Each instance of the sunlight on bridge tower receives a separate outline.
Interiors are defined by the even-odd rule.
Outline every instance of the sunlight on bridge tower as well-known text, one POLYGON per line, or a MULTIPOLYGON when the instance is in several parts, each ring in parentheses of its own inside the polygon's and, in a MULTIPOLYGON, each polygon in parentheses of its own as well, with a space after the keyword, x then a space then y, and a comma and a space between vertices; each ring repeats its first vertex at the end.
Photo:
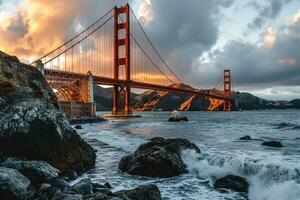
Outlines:
POLYGON ((127 4, 119 8, 115 7, 114 10, 114 78, 115 82, 113 92, 113 104, 112 115, 122 114, 126 114, 124 115, 130 114, 130 84, 129 86, 130 80, 130 17, 129 15, 130 11, 129 4, 127 4), (125 69, 125 76, 126 84, 124 85, 118 84, 117 80, 118 81, 120 77, 120 71, 125 69), (125 22, 121 21, 121 15, 125 15, 125 22))

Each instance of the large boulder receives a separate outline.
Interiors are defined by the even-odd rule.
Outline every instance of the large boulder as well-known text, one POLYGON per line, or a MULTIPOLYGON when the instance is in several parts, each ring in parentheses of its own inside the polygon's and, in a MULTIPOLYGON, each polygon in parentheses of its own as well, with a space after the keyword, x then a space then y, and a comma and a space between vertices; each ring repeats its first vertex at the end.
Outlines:
POLYGON ((19 200, 27 199, 30 195, 31 182, 24 176, 16 170, 15 169, 0 167, 0 199, 9 199, 7 200, 14 199, 21 199, 19 200))
POLYGON ((215 188, 222 189, 230 189, 237 192, 248 192, 249 184, 245 178, 238 176, 232 175, 228 175, 226 176, 221 178, 217 180, 216 181, 214 185, 215 188))
POLYGON ((190 149, 194 150, 198 153, 200 153, 200 149, 194 144, 185 139, 178 138, 174 139, 166 139, 159 137, 157 137, 152 139, 147 143, 140 145, 137 150, 133 153, 122 158, 118 165, 119 169, 130 174, 135 175, 139 175, 151 177, 170 177, 179 175, 186 172, 186 166, 183 161, 181 157, 181 151, 185 149, 190 149))
POLYGON ((66 114, 60 108, 57 97, 48 85, 41 73, 34 67, 20 63, 16 57, 12 57, 0 51, 0 151, 9 155, 17 155, 34 160, 44 160, 60 170, 62 172, 73 170, 77 172, 83 172, 93 167, 95 162, 95 153, 91 146, 82 139, 71 126, 66 114))
POLYGON ((21 160, 14 158, 8 158, 7 160, 0 164, 1 168, 2 167, 12 168, 17 170, 30 180, 30 181, 36 185, 40 183, 47 182, 51 181, 50 180, 58 178, 58 176, 60 172, 55 168, 46 162, 44 161, 35 161, 21 160))
POLYGON ((161 200, 161 196, 159 188, 155 185, 151 184, 147 185, 142 185, 137 187, 137 188, 130 190, 122 190, 115 193, 113 195, 125 200, 125 199, 134 200, 161 200))

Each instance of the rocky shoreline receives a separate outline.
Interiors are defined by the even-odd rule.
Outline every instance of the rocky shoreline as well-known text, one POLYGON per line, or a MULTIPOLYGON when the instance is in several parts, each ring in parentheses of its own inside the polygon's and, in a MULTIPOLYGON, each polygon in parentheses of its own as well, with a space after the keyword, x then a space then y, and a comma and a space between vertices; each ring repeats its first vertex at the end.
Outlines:
MULTIPOLYGON (((105 120, 98 118, 79 118, 70 121, 60 107, 57 97, 48 85, 43 76, 36 68, 23 64, 16 58, 0 52, 0 195, 1 199, 15 199, 26 200, 34 199, 51 200, 93 199, 156 200, 162 199, 159 188, 155 185, 142 185, 132 189, 113 192, 110 183, 95 183, 89 178, 81 179, 80 175, 93 168, 95 164, 96 154, 92 146, 82 139, 72 127, 71 124, 77 124, 76 129, 83 128, 78 124, 87 123, 97 123, 105 120), (71 184, 72 180, 76 180, 77 184, 71 184)), ((123 157, 120 161, 118 167, 123 172, 132 175, 161 178, 177 176, 183 173, 188 173, 187 168, 181 157, 181 151, 188 149, 200 154, 200 150, 196 145, 185 139, 178 138, 168 139, 157 137, 138 147, 136 151, 123 157)), ((249 185, 245 178, 229 175, 216 181, 215 188, 231 189, 238 192, 247 192, 249 185)))

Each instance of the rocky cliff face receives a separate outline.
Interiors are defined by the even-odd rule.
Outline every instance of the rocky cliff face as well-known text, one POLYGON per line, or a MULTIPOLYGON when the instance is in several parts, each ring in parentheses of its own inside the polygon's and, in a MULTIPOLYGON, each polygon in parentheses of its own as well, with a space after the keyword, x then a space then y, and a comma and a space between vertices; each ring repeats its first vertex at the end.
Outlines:
POLYGON ((93 148, 80 138, 80 137, 71 126, 64 112, 60 109, 58 101, 55 95, 48 85, 41 73, 36 68, 20 63, 16 57, 12 57, 0 51, 0 151, 10 155, 17 155, 31 159, 45 160, 62 171, 74 170, 78 172, 82 172, 92 167, 95 161, 95 154, 93 148))

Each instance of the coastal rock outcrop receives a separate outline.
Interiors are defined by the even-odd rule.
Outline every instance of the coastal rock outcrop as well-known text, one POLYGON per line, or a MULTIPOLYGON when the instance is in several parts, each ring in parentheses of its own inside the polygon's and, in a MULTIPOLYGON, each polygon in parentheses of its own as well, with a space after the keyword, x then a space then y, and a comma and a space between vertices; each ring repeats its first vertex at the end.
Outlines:
POLYGON ((238 176, 231 175, 227 175, 227 176, 221 178, 217 180, 216 181, 214 185, 215 188, 222 189, 230 189, 237 192, 248 192, 249 184, 245 178, 238 176))
POLYGON ((60 107, 57 98, 45 80, 42 74, 34 67, 20 63, 17 58, 8 55, 0 51, 0 151, 8 155, 17 155, 28 159, 37 160, 44 160, 60 170, 62 172, 73 170, 77 172, 83 172, 93 167, 95 162, 96 155, 92 147, 83 140, 71 126, 67 117, 60 107))
POLYGON ((188 121, 188 118, 185 116, 184 116, 179 112, 175 110, 171 113, 171 114, 168 121, 171 122, 177 122, 184 121, 188 121))
POLYGON ((24 176, 16 170, 10 168, 0 167, 0 195, 1 199, 17 199, 24 200, 29 198, 31 189, 31 182, 24 176))
POLYGON ((36 185, 40 183, 49 182, 50 180, 58 178, 58 176, 60 172, 55 168, 46 162, 42 161, 35 161, 21 160, 14 158, 9 158, 0 164, 1 167, 13 168, 21 173, 30 180, 30 181, 36 185))
POLYGON ((130 190, 122 190, 115 193, 114 194, 113 196, 117 196, 122 199, 139 200, 161 200, 161 196, 159 188, 155 185, 151 184, 147 185, 142 185, 137 187, 137 188, 130 190))
POLYGON ((252 140, 252 137, 248 135, 244 136, 238 139, 243 140, 252 140))
POLYGON ((166 139, 159 137, 155 137, 157 138, 153 138, 148 142, 139 146, 137 150, 133 153, 129 155, 123 157, 119 163, 119 169, 132 175, 139 175, 151 177, 170 177, 179 175, 186 172, 186 166, 183 161, 181 157, 181 151, 187 149, 195 150, 198 153, 200 153, 200 149, 196 145, 185 139, 178 138, 174 139, 166 139))
POLYGON ((277 141, 266 141, 262 143, 263 146, 278 147, 279 148, 283 146, 281 142, 277 141))

